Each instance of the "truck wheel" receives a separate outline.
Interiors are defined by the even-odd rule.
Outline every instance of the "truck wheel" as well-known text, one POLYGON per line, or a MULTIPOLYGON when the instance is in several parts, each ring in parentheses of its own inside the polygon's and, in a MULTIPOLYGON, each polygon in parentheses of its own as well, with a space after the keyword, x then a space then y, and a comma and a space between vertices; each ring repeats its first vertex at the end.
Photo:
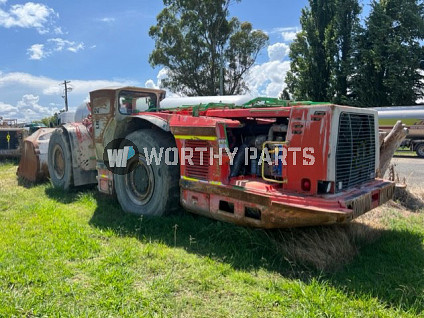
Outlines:
POLYGON ((158 166, 154 161, 149 165, 145 157, 144 149, 147 149, 150 155, 152 149, 156 149, 158 155, 162 147, 164 154, 166 149, 176 147, 175 142, 172 136, 161 131, 144 129, 133 132, 126 137, 126 139, 132 141, 137 147, 140 153, 138 162, 133 162, 137 167, 131 172, 125 175, 114 174, 114 179, 117 198, 123 210, 127 212, 139 215, 154 216, 160 216, 168 214, 179 209, 179 185, 180 173, 179 166, 166 165, 164 156, 158 166))
POLYGON ((421 144, 416 145, 415 149, 418 156, 418 157, 423 158, 424 158, 424 143, 419 143, 421 144))
POLYGON ((72 179, 72 160, 69 142, 68 138, 63 129, 60 128, 55 130, 52 134, 49 142, 48 155, 48 168, 50 176, 51 181, 55 188, 59 188, 64 190, 68 190, 73 184, 72 179))

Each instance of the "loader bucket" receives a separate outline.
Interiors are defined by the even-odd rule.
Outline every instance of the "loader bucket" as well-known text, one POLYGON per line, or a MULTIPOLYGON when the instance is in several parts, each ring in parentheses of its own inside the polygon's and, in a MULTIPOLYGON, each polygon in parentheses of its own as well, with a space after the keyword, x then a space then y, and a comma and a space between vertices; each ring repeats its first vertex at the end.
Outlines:
POLYGON ((55 129, 53 128, 44 128, 38 130, 30 136, 25 139, 19 165, 17 172, 17 176, 31 182, 38 182, 45 181, 49 177, 48 166, 48 147, 50 138, 55 129))

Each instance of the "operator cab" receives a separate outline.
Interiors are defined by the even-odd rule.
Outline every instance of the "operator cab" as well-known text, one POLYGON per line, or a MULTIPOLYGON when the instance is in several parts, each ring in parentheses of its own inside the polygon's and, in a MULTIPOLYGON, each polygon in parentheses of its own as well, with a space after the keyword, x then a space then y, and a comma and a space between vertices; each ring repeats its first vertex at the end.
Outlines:
POLYGON ((163 99, 165 95, 164 93, 160 94, 156 91, 150 90, 140 91, 123 89, 119 93, 118 100, 119 112, 124 115, 128 115, 137 114, 143 112, 156 112, 158 109, 159 101, 163 99))

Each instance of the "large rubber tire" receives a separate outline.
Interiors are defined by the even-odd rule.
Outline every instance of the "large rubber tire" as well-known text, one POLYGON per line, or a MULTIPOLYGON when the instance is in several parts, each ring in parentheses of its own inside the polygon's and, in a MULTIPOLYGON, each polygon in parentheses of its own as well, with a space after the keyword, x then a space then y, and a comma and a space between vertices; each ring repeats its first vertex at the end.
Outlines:
POLYGON ((180 192, 179 187, 180 172, 179 165, 174 166, 165 164, 164 157, 158 166, 154 161, 151 165, 147 164, 143 148, 147 148, 149 155, 154 147, 159 152, 161 148, 165 149, 176 147, 174 139, 172 135, 158 130, 144 129, 133 132, 126 137, 126 139, 132 141, 138 148, 140 155, 137 168, 128 174, 124 175, 114 174, 115 189, 118 200, 123 210, 126 212, 138 215, 153 216, 161 216, 170 214, 180 208, 179 203, 180 192))
POLYGON ((52 134, 49 142, 48 155, 48 168, 51 181, 55 188, 59 188, 65 190, 69 190, 73 186, 72 167, 72 161, 71 150, 67 134, 62 128, 57 128, 52 134))
POLYGON ((415 146, 415 150, 418 156, 418 157, 423 158, 424 158, 424 143, 421 143, 415 146))

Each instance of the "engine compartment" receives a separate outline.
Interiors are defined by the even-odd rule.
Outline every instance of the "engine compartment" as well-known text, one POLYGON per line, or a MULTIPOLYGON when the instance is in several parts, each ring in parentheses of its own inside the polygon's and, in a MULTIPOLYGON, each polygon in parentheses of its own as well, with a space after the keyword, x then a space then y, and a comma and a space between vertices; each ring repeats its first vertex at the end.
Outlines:
POLYGON ((241 177, 239 176, 261 177, 272 182, 281 183, 285 183, 283 176, 283 149, 286 143, 288 127, 288 118, 278 118, 276 119, 251 119, 243 122, 243 128, 233 128, 227 129, 228 144, 231 152, 237 151, 233 164, 230 169, 230 178, 241 177))

